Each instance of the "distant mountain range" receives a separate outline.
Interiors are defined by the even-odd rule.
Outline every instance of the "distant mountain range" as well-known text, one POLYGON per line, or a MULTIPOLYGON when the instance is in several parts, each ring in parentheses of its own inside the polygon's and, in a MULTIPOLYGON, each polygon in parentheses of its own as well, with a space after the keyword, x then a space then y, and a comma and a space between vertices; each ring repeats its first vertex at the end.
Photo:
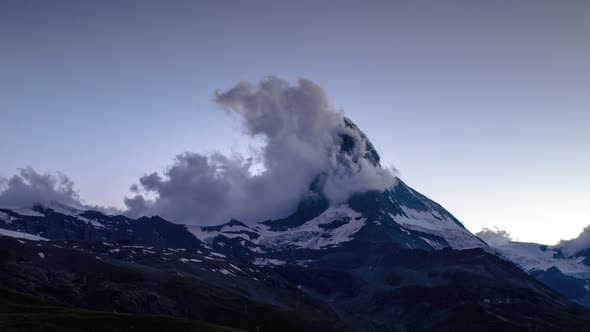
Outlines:
MULTIPOLYGON (((590 330, 590 310, 570 300, 578 292, 586 287, 583 257, 561 257, 557 249, 540 246, 512 243, 492 247, 469 231, 443 207, 399 181, 387 190, 357 193, 344 202, 334 205, 314 187, 292 214, 280 219, 249 223, 233 220, 218 226, 189 227, 171 223, 159 217, 132 218, 77 209, 55 202, 24 208, 0 209, 0 286, 66 305, 104 312, 162 315, 205 322, 227 327, 256 331, 525 331, 590 330)), ((364 134, 360 133, 361 141, 345 140, 341 150, 345 155, 352 144, 367 144, 365 158, 375 165, 379 165, 379 156, 364 134)), ((348 119, 347 125, 358 130, 348 119)))
POLYGON ((568 298, 584 305, 590 307, 590 250, 586 249, 571 253, 561 245, 554 245, 554 246, 532 243, 513 241, 496 237, 486 239, 495 250, 497 254, 513 262, 545 284, 557 291, 568 298))

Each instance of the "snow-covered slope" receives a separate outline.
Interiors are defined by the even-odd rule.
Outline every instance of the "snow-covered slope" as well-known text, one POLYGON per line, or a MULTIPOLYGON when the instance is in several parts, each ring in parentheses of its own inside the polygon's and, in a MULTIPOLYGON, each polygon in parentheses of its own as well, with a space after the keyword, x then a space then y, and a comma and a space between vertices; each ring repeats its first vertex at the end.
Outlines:
POLYGON ((191 232, 201 240, 236 253, 245 252, 249 260, 258 262, 262 260, 278 258, 289 261, 312 260, 316 257, 346 246, 370 246, 374 244, 391 245, 404 249, 440 250, 445 248, 460 249, 482 248, 490 250, 486 244, 467 230, 459 221, 439 205, 413 190, 400 180, 395 186, 382 192, 373 192, 358 194, 345 203, 339 204, 330 204, 324 200, 307 200, 301 203, 298 209, 291 215, 282 219, 249 224, 234 220, 222 225, 195 227, 190 228, 191 232))
POLYGON ((0 229, 0 236, 12 237, 13 238, 30 240, 35 241, 48 241, 45 238, 31 234, 20 232, 3 229, 0 229))
POLYGON ((555 267, 565 274, 575 277, 590 280, 590 267, 584 263, 585 257, 564 257, 558 247, 543 245, 535 243, 531 243, 511 241, 508 241, 503 244, 496 243, 494 247, 502 256, 512 261, 526 270, 531 272, 537 270, 546 271, 552 267, 555 267))
POLYGON ((365 224, 367 219, 363 218, 361 214, 353 210, 346 203, 328 207, 324 212, 300 225, 283 231, 273 230, 271 226, 263 223, 249 225, 233 220, 226 224, 215 227, 194 227, 190 230, 200 239, 205 241, 214 239, 221 235, 227 238, 242 238, 262 247, 267 247, 268 249, 285 248, 323 249, 337 246, 344 242, 352 240, 352 236, 360 230, 365 224))
POLYGON ((570 255, 565 254, 566 250, 560 245, 551 246, 534 243, 511 241, 495 232, 486 231, 481 233, 482 238, 495 250, 498 255, 516 264, 536 278, 565 296, 580 303, 590 307, 590 261, 583 251, 576 254, 570 255))

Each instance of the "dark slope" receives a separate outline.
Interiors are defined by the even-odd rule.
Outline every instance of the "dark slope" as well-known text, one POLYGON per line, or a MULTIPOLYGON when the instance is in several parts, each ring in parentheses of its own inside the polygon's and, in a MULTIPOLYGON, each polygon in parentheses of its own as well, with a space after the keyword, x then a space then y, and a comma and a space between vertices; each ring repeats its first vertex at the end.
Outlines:
POLYGON ((178 331, 213 332, 227 332, 239 330, 201 322, 154 316, 121 314, 90 311, 68 307, 61 304, 46 301, 32 296, 6 289, 0 287, 0 330, 6 332, 34 332, 38 331, 49 332, 74 332, 78 331, 93 332, 120 332, 127 331, 150 332, 159 332, 164 330, 172 332, 178 331))
MULTIPOLYGON (((381 225, 375 224, 361 229, 352 240, 343 242, 338 246, 315 250, 283 247, 279 250, 258 254, 284 259, 287 264, 258 266, 247 257, 232 254, 245 250, 241 238, 226 238, 227 242, 200 243, 198 248, 170 248, 141 245, 129 242, 84 241, 32 241, 0 236, 0 285, 52 300, 87 309, 109 312, 145 313, 200 320, 231 327, 264 331, 317 331, 342 330, 376 331, 459 331, 488 330, 523 331, 586 330, 590 325, 590 311, 565 299, 528 275, 515 265, 479 248, 464 250, 411 249, 393 240, 399 226, 386 230, 382 219, 381 225)), ((405 240, 423 233, 402 231, 405 240)), ((232 221, 230 227, 245 227, 243 223, 232 221)), ((165 238, 167 233, 162 231, 159 238, 165 238)))
POLYGON ((300 285, 309 293, 331 304, 345 322, 362 330, 469 331, 477 330, 542 331, 585 329, 590 325, 590 311, 563 298, 510 263, 480 249, 428 251, 375 247, 373 252, 363 252, 343 260, 344 255, 327 257, 304 268, 293 265, 281 266, 274 268, 285 277, 300 285))
MULTIPOLYGON (((158 252, 154 250, 111 245, 106 247, 101 243, 39 242, 0 237, 0 286, 24 292, 47 299, 86 309, 109 312, 145 313, 200 320, 247 330, 272 331, 298 331, 302 330, 319 331, 336 330, 329 318, 335 319, 334 314, 320 303, 309 298, 274 272, 256 269, 248 273, 240 273, 237 266, 230 274, 218 273, 229 265, 227 260, 206 260, 202 257, 216 257, 209 254, 202 255, 179 249, 176 254, 167 255, 168 251, 158 252), (185 258, 200 257, 199 263, 189 261, 184 263, 185 258)), ((233 262, 245 270, 245 265, 233 262)))

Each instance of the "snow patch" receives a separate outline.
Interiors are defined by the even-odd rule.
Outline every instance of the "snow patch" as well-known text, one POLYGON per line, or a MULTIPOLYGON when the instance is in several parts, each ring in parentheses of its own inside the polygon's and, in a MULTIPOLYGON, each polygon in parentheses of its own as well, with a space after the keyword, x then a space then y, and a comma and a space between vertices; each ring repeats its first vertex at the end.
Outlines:
POLYGON ((229 238, 242 238, 246 240, 250 240, 250 238, 246 232, 255 232, 255 230, 249 227, 240 225, 226 225, 221 228, 220 231, 212 230, 206 230, 206 227, 199 226, 186 228, 201 241, 207 241, 220 235, 229 238))
POLYGON ((420 237, 420 239, 421 239, 428 243, 432 248, 436 250, 440 250, 444 249, 445 246, 443 244, 436 242, 424 237, 420 237))
POLYGON ((0 221, 5 221, 7 223, 11 223, 11 216, 1 211, 0 212, 0 221))
POLYGON ((86 223, 91 225, 96 228, 105 228, 107 227, 103 224, 94 219, 89 219, 81 217, 77 217, 81 220, 85 221, 86 223))
POLYGON ((29 208, 19 208, 12 211, 22 216, 39 217, 44 217, 45 215, 37 211, 35 211, 29 208))
POLYGON ((400 225, 411 230, 418 231, 434 235, 443 238, 453 249, 490 248, 485 243, 481 241, 467 230, 452 219, 434 210, 420 211, 401 206, 405 215, 395 215, 388 213, 391 218, 400 225))
POLYGON ((334 247, 338 246, 342 243, 352 240, 352 236, 362 228, 365 224, 367 218, 362 218, 361 214, 353 210, 346 203, 341 205, 333 206, 317 217, 306 222, 302 225, 288 230, 284 232, 275 232, 267 230, 261 231, 261 244, 273 247, 288 246, 293 246, 318 250, 329 247, 334 247), (328 225, 334 222, 343 222, 332 229, 328 225))
POLYGON ((23 239, 34 241, 48 241, 48 239, 35 235, 26 233, 8 230, 4 229, 0 229, 0 236, 5 236, 14 238, 23 239))
POLYGON ((268 265, 282 265, 286 264, 286 262, 281 260, 266 258, 256 258, 253 262, 253 264, 261 266, 268 265))
POLYGON ((502 256, 519 265, 527 271, 540 270, 545 271, 552 267, 556 267, 564 274, 583 279, 590 279, 590 268, 583 263, 585 257, 559 258, 553 257, 557 253, 554 248, 548 246, 546 250, 541 250, 541 244, 520 242, 506 242, 506 244, 494 247, 502 256))

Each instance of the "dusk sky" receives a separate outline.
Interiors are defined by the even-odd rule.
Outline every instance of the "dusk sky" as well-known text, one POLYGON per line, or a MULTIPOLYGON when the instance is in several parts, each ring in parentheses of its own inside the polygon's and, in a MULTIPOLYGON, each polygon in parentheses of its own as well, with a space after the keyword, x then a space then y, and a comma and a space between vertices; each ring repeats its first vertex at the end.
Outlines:
POLYGON ((0 8, 0 177, 10 177, 21 167, 30 166, 41 172, 61 172, 72 178, 86 203, 121 207, 129 189, 144 174, 164 170, 180 152, 247 152, 253 141, 244 135, 239 123, 213 102, 215 90, 227 91, 242 79, 257 82, 270 74, 292 82, 303 76, 325 89, 335 106, 347 115, 369 136, 386 166, 395 166, 406 183, 445 207, 474 232, 494 226, 504 229, 517 239, 551 244, 577 236, 590 222, 590 1, 335 1, 263 1, 0 1, 0 8))

